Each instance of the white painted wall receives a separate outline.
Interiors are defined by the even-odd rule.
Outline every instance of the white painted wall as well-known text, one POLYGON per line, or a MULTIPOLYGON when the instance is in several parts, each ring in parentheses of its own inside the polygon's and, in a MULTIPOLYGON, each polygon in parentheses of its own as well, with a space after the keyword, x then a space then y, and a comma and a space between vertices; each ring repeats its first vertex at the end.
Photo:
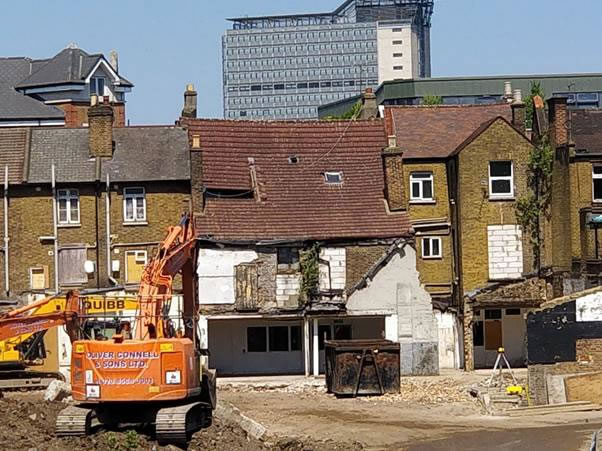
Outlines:
POLYGON ((412 78, 418 74, 418 53, 417 48, 418 42, 410 24, 396 25, 387 25, 379 24, 377 31, 377 47, 379 84, 385 81, 389 80, 405 78, 412 78), (393 41, 403 40, 402 45, 394 45, 393 41), (393 70, 394 66, 403 66, 403 70, 393 70), (394 53, 403 53, 402 57, 393 57, 394 53), (393 32, 394 29, 401 28, 401 32, 393 32))
POLYGON ((257 252, 249 250, 219 249, 200 249, 199 253, 197 271, 199 282, 198 292, 200 304, 233 304, 235 301, 235 266, 242 263, 248 263, 258 258, 257 252))
POLYGON ((446 312, 434 311, 438 326, 439 364, 440 368, 456 369, 460 368, 460 350, 459 346, 460 342, 460 326, 456 315, 450 312, 446 312))
POLYGON ((346 279, 346 250, 343 246, 338 248, 321 248, 319 258, 329 262, 329 264, 319 264, 319 286, 320 290, 339 289, 345 289, 346 279))
POLYGON ((273 326, 297 325, 303 330, 303 324, 301 319, 295 320, 280 321, 255 319, 250 320, 238 319, 217 320, 209 318, 208 324, 209 346, 210 354, 209 363, 210 368, 216 369, 218 374, 299 374, 304 372, 303 361, 303 350, 284 352, 247 352, 247 327, 260 326, 273 326))
POLYGON ((523 267, 522 233, 521 226, 517 225, 489 225, 487 230, 488 236, 489 278, 493 280, 500 279, 517 279, 522 277, 523 267))
MULTIPOLYGON (((525 309, 521 309, 521 315, 506 315, 506 308, 502 308, 502 341, 506 357, 512 367, 522 367, 525 365, 526 351, 525 345, 526 329, 526 321, 524 318, 525 309)), ((474 360, 476 368, 493 368, 497 355, 497 350, 486 350, 484 346, 474 346, 474 360)), ((484 318, 484 310, 481 310, 478 316, 475 316, 475 320, 484 320, 484 334, 486 334, 487 322, 484 318)))

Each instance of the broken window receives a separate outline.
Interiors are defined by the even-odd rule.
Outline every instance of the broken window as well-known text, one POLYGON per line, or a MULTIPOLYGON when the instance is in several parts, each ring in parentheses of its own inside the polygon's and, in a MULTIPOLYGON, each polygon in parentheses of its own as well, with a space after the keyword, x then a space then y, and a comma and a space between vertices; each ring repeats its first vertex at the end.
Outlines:
POLYGON ((489 163, 489 190, 490 198, 504 198, 513 197, 513 170, 511 161, 493 161, 489 163))
POLYGON ((299 271, 299 248, 283 248, 277 248, 277 267, 279 272, 295 272, 299 271))
POLYGON ((267 332, 266 327, 247 327, 247 352, 267 352, 267 332))
POLYGON ((593 166, 592 170, 593 188, 593 200, 596 202, 602 202, 602 165, 598 166, 593 166))

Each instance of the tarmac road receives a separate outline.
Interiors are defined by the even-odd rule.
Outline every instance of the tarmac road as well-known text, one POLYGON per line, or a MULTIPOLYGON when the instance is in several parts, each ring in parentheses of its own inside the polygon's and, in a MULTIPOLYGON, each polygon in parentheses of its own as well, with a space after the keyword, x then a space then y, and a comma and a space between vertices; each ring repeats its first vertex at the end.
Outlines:
POLYGON ((463 433, 452 434, 447 438, 439 440, 409 445, 408 451, 478 451, 485 450, 506 451, 511 450, 516 451, 520 450, 537 451, 589 451, 593 433, 601 428, 602 424, 586 423, 582 424, 519 429, 495 430, 485 431, 481 430, 463 433))

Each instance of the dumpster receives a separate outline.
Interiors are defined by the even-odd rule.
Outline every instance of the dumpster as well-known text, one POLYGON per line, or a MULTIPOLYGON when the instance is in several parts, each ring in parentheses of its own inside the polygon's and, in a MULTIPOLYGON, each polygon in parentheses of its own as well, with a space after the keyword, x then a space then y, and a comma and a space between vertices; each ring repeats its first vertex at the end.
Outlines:
POLYGON ((338 396, 379 395, 387 393, 400 393, 400 344, 392 341, 379 339, 371 340, 325 340, 325 364, 327 391, 338 396))

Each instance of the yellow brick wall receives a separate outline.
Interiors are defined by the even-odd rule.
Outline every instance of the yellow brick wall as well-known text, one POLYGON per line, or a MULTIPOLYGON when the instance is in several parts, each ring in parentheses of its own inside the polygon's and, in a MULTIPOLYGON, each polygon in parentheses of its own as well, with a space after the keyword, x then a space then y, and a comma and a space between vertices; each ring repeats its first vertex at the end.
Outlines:
POLYGON ((421 163, 417 161, 408 161, 404 160, 404 179, 406 183, 408 206, 408 210, 411 220, 416 220, 434 218, 449 218, 450 214, 449 209, 449 199, 447 178, 446 165, 444 162, 436 163, 421 163), (431 204, 414 203, 410 201, 411 188, 410 183, 410 176, 412 172, 432 172, 433 176, 434 197, 435 203, 431 204))
POLYGON ((452 289, 453 275, 452 271, 453 265, 453 260, 452 241, 449 229, 446 229, 430 231, 416 236, 417 256, 417 268, 419 272, 420 279, 429 293, 445 295, 451 294, 452 289), (428 236, 438 237, 441 238, 441 250, 442 258, 432 258, 428 259, 422 258, 422 238, 428 236))
MULTIPOLYGON (((513 160, 513 166, 515 199, 519 198, 527 193, 527 170, 528 156, 532 149, 531 144, 508 124, 500 119, 493 124, 458 154, 459 227, 461 255, 461 269, 463 276, 463 289, 465 293, 487 284, 489 280, 487 225, 508 225, 517 224, 515 209, 515 200, 506 201, 489 200, 488 191, 489 161, 498 160, 513 160)), ((532 268, 532 249, 526 234, 523 230, 523 272, 530 272, 532 268)))
MULTIPOLYGON (((574 259, 581 259, 582 256, 586 257, 595 255, 594 235, 593 231, 586 229, 587 233, 582 233, 580 221, 580 210, 584 208, 592 206, 593 193, 592 176, 592 162, 579 161, 571 164, 570 169, 571 192, 570 197, 570 216, 571 254, 574 259)), ((598 237, 602 239, 602 234, 598 237)))

